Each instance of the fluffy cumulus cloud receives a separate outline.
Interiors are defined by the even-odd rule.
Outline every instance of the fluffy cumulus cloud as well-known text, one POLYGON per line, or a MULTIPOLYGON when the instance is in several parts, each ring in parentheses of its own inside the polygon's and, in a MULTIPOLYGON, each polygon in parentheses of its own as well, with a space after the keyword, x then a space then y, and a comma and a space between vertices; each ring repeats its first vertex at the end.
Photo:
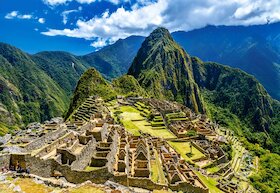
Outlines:
POLYGON ((16 18, 21 19, 32 19, 33 16, 29 14, 21 14, 17 11, 13 11, 11 12, 6 14, 5 17, 7 19, 12 19, 16 18))
POLYGON ((42 34, 50 36, 55 36, 60 35, 93 40, 92 46, 96 47, 100 47, 113 42, 120 38, 124 38, 131 35, 148 35, 152 30, 158 26, 162 26, 167 27, 170 31, 183 30, 190 30, 203 27, 207 25, 242 25, 265 24, 268 20, 271 22, 275 22, 280 20, 280 0, 215 0, 161 0, 155 1, 139 0, 128 10, 122 7, 118 8, 115 12, 111 13, 105 11, 101 17, 94 17, 86 21, 82 20, 78 20, 75 27, 72 29, 50 29, 42 34))

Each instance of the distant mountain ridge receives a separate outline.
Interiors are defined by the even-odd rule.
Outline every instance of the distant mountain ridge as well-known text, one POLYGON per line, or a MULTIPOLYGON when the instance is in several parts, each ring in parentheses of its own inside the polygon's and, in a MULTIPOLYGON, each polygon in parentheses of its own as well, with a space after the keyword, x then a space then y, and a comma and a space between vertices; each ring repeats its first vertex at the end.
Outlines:
POLYGON ((274 23, 276 24, 251 26, 246 27, 244 26, 208 26, 204 28, 187 32, 176 32, 172 33, 173 38, 186 50, 192 55, 197 56, 205 61, 212 61, 221 63, 232 67, 239 68, 250 74, 254 75, 264 86, 273 98, 280 100, 280 27, 280 23, 274 23))

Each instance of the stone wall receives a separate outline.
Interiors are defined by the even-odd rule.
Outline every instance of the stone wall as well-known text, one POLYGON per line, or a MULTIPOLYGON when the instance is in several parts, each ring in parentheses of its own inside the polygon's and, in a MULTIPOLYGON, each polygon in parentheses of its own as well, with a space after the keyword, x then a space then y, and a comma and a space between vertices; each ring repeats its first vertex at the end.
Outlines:
POLYGON ((79 171, 71 170, 71 167, 67 165, 60 165, 58 162, 54 163, 54 169, 60 172, 65 177, 67 181, 77 184, 78 183, 82 183, 88 180, 98 184, 104 183, 109 179, 113 177, 114 176, 110 173, 108 171, 107 167, 105 167, 92 171, 79 171))
POLYGON ((0 165, 1 169, 3 167, 9 167, 10 161, 10 154, 4 154, 0 155, 0 165))
POLYGON ((30 173, 33 174, 43 177, 47 178, 53 176, 53 174, 54 170, 58 171, 65 177, 67 181, 77 184, 78 183, 82 183, 88 180, 89 180, 95 183, 104 183, 109 179, 113 177, 113 175, 112 174, 108 172, 108 168, 106 167, 101 168, 93 171, 81 171, 71 170, 71 167, 68 165, 63 165, 52 159, 44 160, 40 159, 39 157, 35 157, 28 154, 29 155, 25 155, 26 165, 29 170, 30 168, 30 173))
POLYGON ((167 186, 155 183, 150 179, 148 178, 130 178, 129 176, 128 180, 129 186, 137 187, 146 189, 151 190, 160 190, 167 187, 167 186))
POLYGON ((46 160, 43 160, 38 157, 32 156, 29 154, 25 156, 26 163, 26 167, 29 169, 30 169, 30 173, 43 177, 45 177, 47 178, 52 176, 53 170, 53 161, 55 161, 50 159, 46 160))
POLYGON ((94 151, 96 147, 96 140, 94 138, 90 138, 92 139, 87 143, 86 147, 83 148, 81 152, 77 157, 76 161, 73 162, 71 166, 73 170, 82 170, 89 164, 94 153, 94 151))
POLYGON ((57 148, 60 144, 65 143, 67 143, 67 140, 72 140, 76 138, 76 137, 73 132, 72 132, 67 133, 66 131, 65 135, 59 138, 58 138, 50 144, 40 150, 37 154, 37 155, 42 156, 46 155, 47 154, 57 148))
POLYGON ((58 130, 51 132, 50 132, 43 136, 33 141, 26 146, 25 149, 29 151, 32 150, 38 149, 42 147, 47 144, 54 139, 58 139, 59 138, 67 133, 67 130, 65 129, 58 129, 58 130))
POLYGON ((169 188, 173 191, 181 191, 189 193, 209 193, 209 189, 208 188, 204 188, 196 187, 186 182, 181 182, 183 183, 179 183, 174 185, 169 185, 169 188))
POLYGON ((110 147, 111 149, 112 150, 108 153, 107 157, 108 163, 107 162, 108 170, 111 172, 113 172, 113 168, 116 160, 116 156, 118 149, 118 141, 119 135, 116 131, 113 137, 113 141, 110 147))

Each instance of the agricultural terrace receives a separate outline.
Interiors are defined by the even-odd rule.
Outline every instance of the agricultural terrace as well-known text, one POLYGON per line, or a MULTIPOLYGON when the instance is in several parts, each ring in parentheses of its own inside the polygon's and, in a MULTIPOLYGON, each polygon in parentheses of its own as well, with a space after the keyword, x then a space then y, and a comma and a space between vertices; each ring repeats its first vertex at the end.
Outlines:
POLYGON ((175 136, 168 130, 165 127, 161 129, 153 129, 151 123, 150 123, 142 116, 140 111, 137 109, 131 106, 120 106, 118 110, 116 110, 120 112, 119 114, 120 120, 123 124, 126 129, 133 134, 137 136, 140 136, 140 131, 151 134, 152 136, 164 138, 175 138, 175 136))
POLYGON ((168 143, 170 144, 172 148, 174 148, 177 152, 178 153, 187 161, 193 162, 191 161, 197 159, 204 157, 205 155, 197 149, 194 146, 190 147, 190 142, 181 142, 169 141, 168 143), (192 151, 191 149, 192 147, 192 151))

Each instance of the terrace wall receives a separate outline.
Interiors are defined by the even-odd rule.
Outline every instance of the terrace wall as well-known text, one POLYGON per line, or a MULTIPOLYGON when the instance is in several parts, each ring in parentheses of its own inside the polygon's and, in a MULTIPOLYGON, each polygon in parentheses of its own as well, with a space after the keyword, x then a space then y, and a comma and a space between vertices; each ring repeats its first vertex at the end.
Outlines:
POLYGON ((9 167, 10 161, 10 154, 4 154, 0 155, 0 167, 9 167))

